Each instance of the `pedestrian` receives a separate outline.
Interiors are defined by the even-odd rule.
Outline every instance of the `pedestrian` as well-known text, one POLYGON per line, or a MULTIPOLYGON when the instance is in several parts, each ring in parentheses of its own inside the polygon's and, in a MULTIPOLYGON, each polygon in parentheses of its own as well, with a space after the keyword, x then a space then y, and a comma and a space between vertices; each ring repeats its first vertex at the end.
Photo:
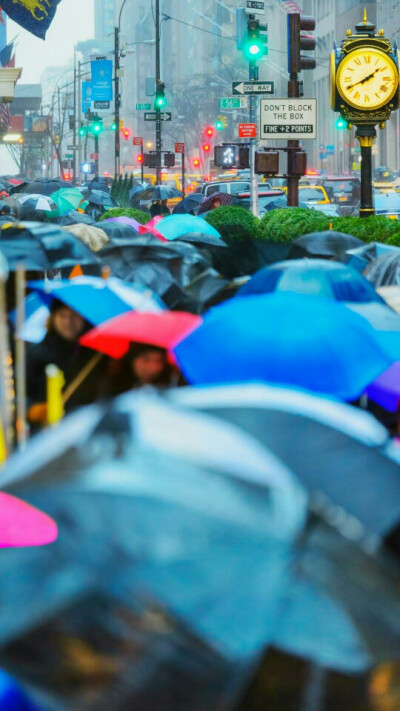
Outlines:
POLYGON ((30 344, 27 349, 27 379, 28 421, 35 427, 44 426, 47 422, 46 387, 46 366, 53 364, 63 371, 65 386, 70 386, 76 382, 77 376, 82 374, 83 369, 88 369, 87 375, 76 389, 68 400, 65 407, 66 411, 73 409, 81 405, 89 404, 96 400, 99 392, 99 385, 106 366, 104 357, 99 358, 98 354, 93 355, 93 351, 79 345, 79 339, 91 326, 83 317, 58 300, 54 299, 50 307, 50 314, 47 325, 47 332, 43 342, 36 344, 30 344))
POLYGON ((128 353, 120 360, 111 363, 108 370, 108 377, 105 381, 105 387, 104 396, 108 397, 120 394, 129 390, 149 385, 161 388, 173 387, 184 383, 183 379, 178 370, 169 362, 168 355, 166 349, 149 344, 135 343, 130 345, 128 353))
POLYGON ((167 200, 157 200, 159 201, 155 201, 150 207, 150 210, 149 210, 151 217, 160 216, 170 215, 171 213, 167 205, 167 200))

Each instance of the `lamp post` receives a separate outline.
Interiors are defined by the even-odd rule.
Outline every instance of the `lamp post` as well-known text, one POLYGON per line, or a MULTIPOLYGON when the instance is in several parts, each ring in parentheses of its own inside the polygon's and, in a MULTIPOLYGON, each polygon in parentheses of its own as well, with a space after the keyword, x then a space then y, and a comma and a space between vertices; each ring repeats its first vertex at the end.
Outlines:
POLYGON ((120 168, 120 135, 119 131, 120 115, 120 89, 119 85, 120 63, 119 64, 120 56, 119 40, 122 12, 127 0, 123 0, 119 14, 118 24, 114 29, 114 85, 115 97, 114 101, 115 109, 115 113, 114 120, 116 125, 115 130, 115 176, 119 174, 120 168))

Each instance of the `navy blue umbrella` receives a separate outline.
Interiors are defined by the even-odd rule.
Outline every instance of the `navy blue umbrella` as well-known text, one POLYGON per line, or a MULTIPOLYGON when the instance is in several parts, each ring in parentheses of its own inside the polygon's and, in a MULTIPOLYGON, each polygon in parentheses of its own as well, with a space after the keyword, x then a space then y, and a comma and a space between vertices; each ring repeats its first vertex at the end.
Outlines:
POLYGON ((197 209, 204 198, 204 195, 200 193, 192 193, 186 197, 177 204, 173 210, 173 214, 189 213, 193 210, 197 209))
POLYGON ((338 301, 362 303, 373 302, 384 304, 383 300, 368 281, 359 273, 350 267, 335 261, 301 259, 281 262, 264 267, 254 274, 248 282, 242 286, 237 296, 243 296, 276 292, 292 292, 332 298, 338 301))

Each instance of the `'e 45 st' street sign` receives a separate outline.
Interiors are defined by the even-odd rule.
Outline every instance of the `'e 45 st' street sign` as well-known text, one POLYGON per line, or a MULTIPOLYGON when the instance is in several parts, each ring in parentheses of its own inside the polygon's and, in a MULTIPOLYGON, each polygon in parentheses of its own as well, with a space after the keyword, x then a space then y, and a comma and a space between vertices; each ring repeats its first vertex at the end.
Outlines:
POLYGON ((245 9, 247 14, 253 14, 264 15, 265 13, 265 4, 264 0, 246 0, 246 5, 245 9))
POLYGON ((232 93, 235 95, 265 94, 274 94, 274 82, 269 81, 267 82, 252 82, 236 81, 232 83, 232 93))
POLYGON ((141 111, 150 111, 151 109, 151 103, 136 103, 136 110, 141 111))
POLYGON ((223 98, 219 98, 219 109, 233 109, 248 108, 248 101, 247 97, 227 97, 223 98))
MULTIPOLYGON (((156 121, 157 119, 157 114, 156 110, 151 112, 145 112, 144 115, 144 120, 147 121, 156 121)), ((172 114, 169 112, 163 112, 161 113, 160 114, 160 120, 163 121, 171 121, 172 114)))
POLYGON ((279 139, 283 138, 292 139, 315 139, 317 136, 317 99, 305 99, 289 98, 287 99, 261 99, 260 104, 260 139, 279 139))

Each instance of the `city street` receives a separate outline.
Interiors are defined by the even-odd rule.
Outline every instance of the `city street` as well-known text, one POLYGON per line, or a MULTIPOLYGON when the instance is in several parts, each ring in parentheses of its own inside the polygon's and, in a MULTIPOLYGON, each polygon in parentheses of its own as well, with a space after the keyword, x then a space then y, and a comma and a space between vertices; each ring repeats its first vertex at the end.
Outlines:
POLYGON ((400 711, 400 53, 400 2, 343 0, 198 0, 1 0, 0 17, 0 711, 400 711))

